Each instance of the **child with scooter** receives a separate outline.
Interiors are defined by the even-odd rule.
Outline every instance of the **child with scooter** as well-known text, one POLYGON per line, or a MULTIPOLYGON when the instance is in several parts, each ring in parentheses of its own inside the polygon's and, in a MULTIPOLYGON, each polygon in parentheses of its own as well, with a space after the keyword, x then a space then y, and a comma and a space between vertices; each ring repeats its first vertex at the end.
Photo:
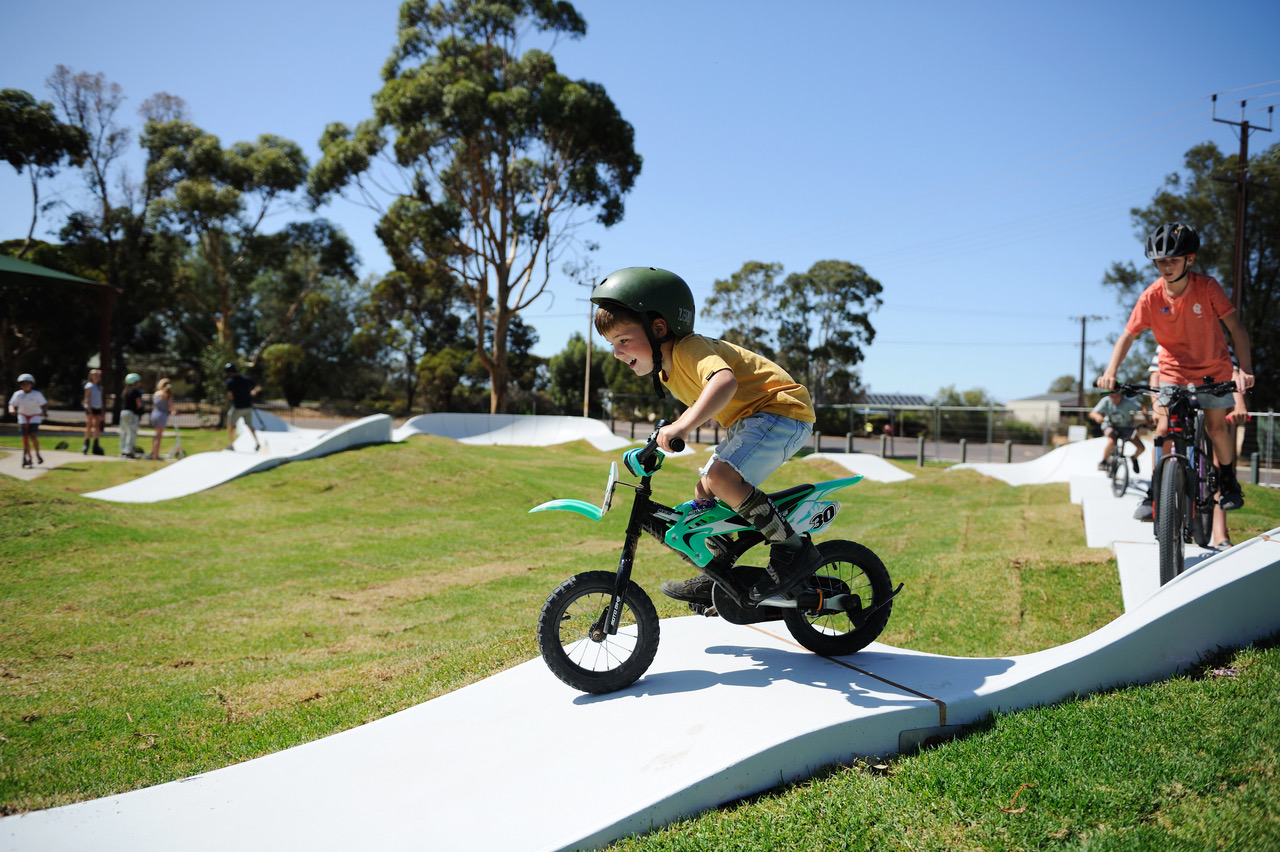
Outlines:
POLYGON ((14 392, 9 401, 9 412, 16 415, 22 428, 23 442, 23 469, 32 467, 32 454, 39 465, 44 463, 40 450, 38 436, 39 425, 47 415, 48 402, 40 391, 34 390, 35 380, 31 373, 23 373, 17 378, 21 389, 14 392))

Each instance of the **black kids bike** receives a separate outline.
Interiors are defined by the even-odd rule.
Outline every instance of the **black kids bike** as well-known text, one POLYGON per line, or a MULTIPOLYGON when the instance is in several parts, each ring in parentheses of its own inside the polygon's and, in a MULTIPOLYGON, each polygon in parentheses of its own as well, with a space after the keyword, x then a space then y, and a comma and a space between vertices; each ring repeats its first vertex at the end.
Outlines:
MULTIPOLYGON (((694 613, 742 624, 782 620, 798 643, 818 655, 841 656, 858 652, 877 638, 889 620, 893 599, 903 586, 893 588, 888 570, 873 551, 855 542, 837 539, 816 544, 823 562, 815 574, 787 596, 775 596, 753 603, 748 590, 765 575, 765 568, 739 564, 739 560, 765 537, 720 501, 705 511, 668 507, 652 500, 651 478, 661 467, 665 455, 657 446, 655 430, 645 446, 624 453, 625 467, 641 480, 637 486, 619 482, 617 463, 612 463, 601 507, 574 499, 552 500, 529 511, 565 510, 599 521, 609 510, 617 485, 634 489, 634 499, 616 571, 588 571, 565 580, 548 596, 539 614, 537 632, 541 656, 554 675, 574 689, 589 693, 609 693, 629 686, 644 674, 657 654, 660 620, 649 596, 631 577, 640 535, 651 534, 713 578, 712 605, 689 604, 694 613)), ((829 527, 841 507, 829 495, 862 479, 857 476, 782 490, 768 496, 796 530, 812 534, 829 527)), ((683 449, 682 442, 673 442, 673 449, 683 449)))
POLYGON ((1129 470, 1130 462, 1136 467, 1137 449, 1134 444, 1134 455, 1130 457, 1125 451, 1126 446, 1133 444, 1132 437, 1123 438, 1117 437, 1114 445, 1105 463, 1105 472, 1111 482, 1113 495, 1120 498, 1126 493, 1130 479, 1129 470))
MULTIPOLYGON (((1219 486, 1217 469, 1213 461, 1213 448, 1205 430, 1205 416, 1196 399, 1197 392, 1221 396, 1232 394, 1237 389, 1233 381, 1216 382, 1205 376, 1206 382, 1200 385, 1175 386, 1167 392, 1168 436, 1160 442, 1173 441, 1173 453, 1164 453, 1152 473, 1152 493, 1154 500, 1155 535, 1159 546, 1160 584, 1164 585, 1185 570, 1184 544, 1193 542, 1202 548, 1209 545, 1212 529, 1212 518, 1219 486)), ((1145 385, 1125 383, 1116 386, 1127 396, 1143 393, 1160 393, 1160 389, 1145 385)))

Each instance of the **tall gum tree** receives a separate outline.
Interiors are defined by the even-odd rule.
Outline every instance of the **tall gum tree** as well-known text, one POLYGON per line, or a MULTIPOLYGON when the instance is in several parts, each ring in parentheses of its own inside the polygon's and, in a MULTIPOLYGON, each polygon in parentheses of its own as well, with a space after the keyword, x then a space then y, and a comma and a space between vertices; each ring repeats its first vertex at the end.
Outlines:
MULTIPOLYGON (((199 261, 197 270, 189 262, 174 272, 181 291, 177 303, 189 312, 214 318, 215 340, 224 349, 234 348, 234 319, 253 299, 252 283, 260 271, 254 249, 262 249, 261 226, 270 208, 304 184, 309 165, 299 145, 289 140, 265 133, 255 142, 241 142, 224 149, 217 137, 184 120, 148 121, 140 141, 148 154, 147 183, 154 198, 149 211, 153 219, 192 240, 199 261)), ((332 253, 349 254, 344 238, 332 228, 322 225, 309 230, 299 225, 299 243, 315 237, 322 243, 339 243, 332 253)))
POLYGON ((505 412, 510 381, 509 345, 513 319, 546 292, 553 262, 573 244, 575 233, 591 214, 605 228, 622 220, 624 197, 641 171, 641 157, 634 151, 634 131, 598 83, 571 79, 558 72, 552 55, 538 48, 520 52, 525 38, 536 32, 546 39, 583 37, 587 25, 570 3, 539 0, 495 2, 407 0, 400 9, 399 40, 383 71, 384 87, 374 95, 374 116, 354 128, 331 123, 320 140, 323 157, 310 174, 309 191, 316 206, 335 193, 360 201, 381 213, 378 234, 398 270, 441 265, 467 289, 474 315, 477 355, 490 377, 490 411, 505 412))

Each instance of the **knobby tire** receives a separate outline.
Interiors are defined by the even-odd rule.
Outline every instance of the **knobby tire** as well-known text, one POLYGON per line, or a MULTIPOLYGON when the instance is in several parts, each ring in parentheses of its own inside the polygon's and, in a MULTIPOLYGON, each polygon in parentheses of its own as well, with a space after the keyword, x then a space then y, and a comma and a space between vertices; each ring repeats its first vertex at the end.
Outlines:
POLYGON ((1156 535, 1158 540, 1160 584, 1164 585, 1183 572, 1185 565, 1184 537, 1187 527, 1189 513, 1186 469, 1175 457, 1163 462, 1159 498, 1156 514, 1156 535))
POLYGON ((1129 483, 1129 475, 1128 460, 1121 449, 1117 447, 1108 463, 1112 484, 1112 489, 1114 496, 1121 497, 1125 494, 1129 483))
MULTIPOLYGON (((864 648, 878 637, 888 622, 892 607, 891 601, 877 611, 859 628, 846 613, 824 615, 797 609, 784 610, 783 621, 797 642, 812 652, 824 656, 840 656, 852 654, 864 648)), ((889 572, 876 554, 862 545, 852 541, 834 540, 817 544, 824 565, 816 571, 814 582, 822 584, 825 576, 827 583, 843 592, 841 584, 861 599, 863 609, 868 610, 889 599, 893 589, 889 572)))
POLYGON ((623 611, 617 635, 605 635, 598 629, 606 617, 618 577, 614 572, 594 571, 581 573, 564 581, 549 595, 539 614, 537 632, 541 656, 554 675, 569 686, 584 692, 598 694, 612 692, 629 686, 643 675, 655 657, 659 640, 659 618, 652 601, 638 585, 629 582, 623 596, 623 611))

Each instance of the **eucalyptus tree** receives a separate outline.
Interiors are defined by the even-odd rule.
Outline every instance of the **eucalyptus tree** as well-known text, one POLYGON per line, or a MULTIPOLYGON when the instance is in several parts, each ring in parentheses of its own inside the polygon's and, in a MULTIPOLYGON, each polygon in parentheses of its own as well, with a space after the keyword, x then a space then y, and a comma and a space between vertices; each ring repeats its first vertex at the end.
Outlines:
POLYGON ((352 129, 338 122, 327 127, 319 143, 324 155, 310 175, 309 188, 315 205, 336 192, 368 204, 381 214, 377 231, 397 269, 406 272, 419 265, 444 264, 469 295, 477 357, 490 377, 490 411, 506 411, 510 379, 509 347, 514 318, 546 292, 554 260, 572 247, 578 229, 592 217, 606 228, 622 220, 624 198, 642 168, 634 147, 634 133, 600 84, 564 76, 547 50, 526 46, 526 39, 581 38, 587 25, 570 3, 527 0, 429 2, 408 0, 400 8, 399 39, 383 70, 384 85, 374 96, 374 115, 352 129))
POLYGON ((713 284, 713 293, 706 301, 703 313, 707 319, 720 322, 723 328, 720 338, 770 358, 776 357, 775 336, 779 325, 781 290, 776 280, 783 272, 783 264, 749 261, 726 279, 716 280, 713 284))
POLYGON ((714 281, 712 296, 707 300, 704 315, 723 324, 722 338, 771 358, 809 388, 815 404, 852 402, 860 387, 856 367, 864 359, 864 349, 875 337, 868 313, 880 307, 882 286, 860 266, 846 261, 826 260, 813 264, 805 273, 791 273, 779 284, 783 264, 748 261, 727 279, 714 281))
POLYGON ((74 166, 82 165, 86 153, 87 137, 83 129, 61 122, 52 103, 36 100, 30 93, 15 89, 2 89, 0 93, 0 158, 14 167, 18 173, 26 171, 32 187, 32 214, 27 235, 16 257, 23 258, 30 249, 42 206, 40 201, 39 182, 56 174, 63 163, 74 166))
MULTIPOLYGON (((236 316, 251 307, 256 294, 252 285, 265 266, 264 258, 271 254, 271 243, 261 239, 263 221, 272 208, 304 184, 309 163, 297 143, 265 133, 255 142, 241 142, 224 149, 217 137, 184 120, 148 121, 140 139, 148 158, 146 184, 152 197, 149 214, 159 225, 190 240, 193 251, 174 273, 180 286, 173 310, 212 319, 212 343, 225 351, 237 348, 248 342, 235 340, 236 316)), ((288 242, 305 245, 317 255, 350 253, 344 237, 332 227, 318 226, 288 235, 288 242)), ((199 335, 198 326, 188 321, 186 326, 199 335)))
POLYGON ((400 270, 393 270, 372 283, 368 294, 359 310, 359 328, 355 340, 358 351, 367 357, 381 361, 403 389, 406 409, 412 410, 420 392, 426 394, 426 407, 432 411, 451 410, 454 393, 465 376, 474 357, 475 339, 464 330, 465 291, 441 265, 419 264, 400 270))
POLYGON ((780 362, 795 376, 801 376, 811 392, 815 404, 852 402, 860 385, 856 368, 865 357, 864 348, 874 340, 875 332, 868 314, 881 306, 882 285, 862 267, 846 261, 824 260, 813 264, 805 273, 791 273, 784 281, 780 307, 782 314, 779 336, 780 362))

